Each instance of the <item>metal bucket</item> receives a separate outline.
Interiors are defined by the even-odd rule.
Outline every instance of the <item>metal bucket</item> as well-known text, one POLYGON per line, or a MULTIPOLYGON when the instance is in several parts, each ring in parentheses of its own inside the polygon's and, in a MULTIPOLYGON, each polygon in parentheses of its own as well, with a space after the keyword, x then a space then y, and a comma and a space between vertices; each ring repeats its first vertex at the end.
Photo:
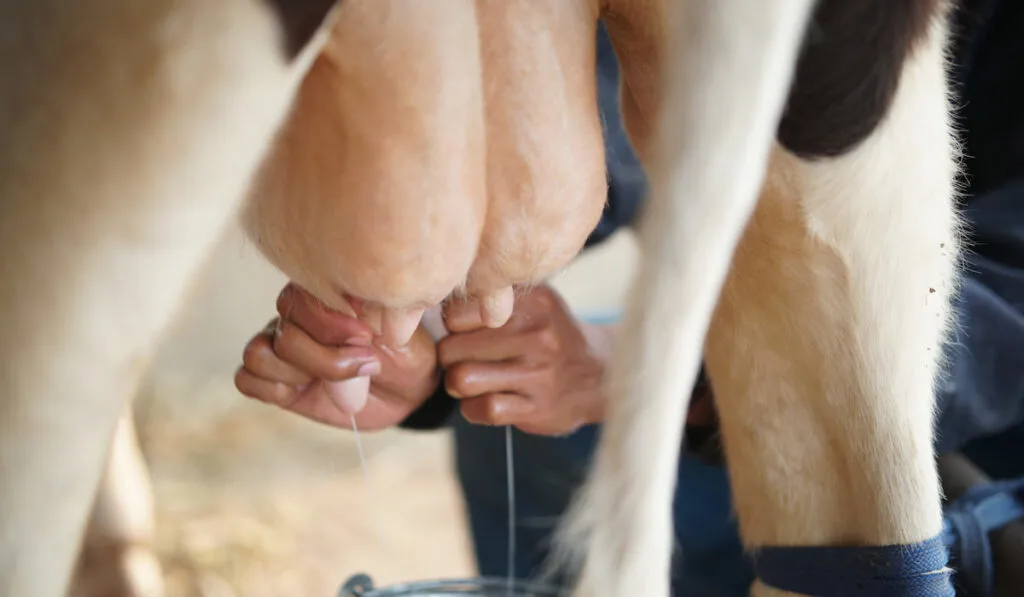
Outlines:
POLYGON ((508 579, 500 578, 483 578, 425 581, 374 589, 372 580, 369 576, 361 574, 352 577, 343 585, 337 597, 461 597, 470 596, 493 597, 557 597, 562 591, 551 586, 517 581, 510 585, 508 579))

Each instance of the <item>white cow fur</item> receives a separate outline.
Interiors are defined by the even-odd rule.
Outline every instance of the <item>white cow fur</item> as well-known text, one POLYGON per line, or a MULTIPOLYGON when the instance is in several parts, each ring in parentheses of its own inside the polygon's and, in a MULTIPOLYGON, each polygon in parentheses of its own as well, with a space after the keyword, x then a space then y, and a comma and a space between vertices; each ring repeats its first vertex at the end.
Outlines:
MULTIPOLYGON (((812 3, 802 0, 690 0, 674 4, 673 47, 668 54, 666 108, 659 127, 658 158, 647 166, 653 189, 639 234, 645 260, 630 303, 612 372, 610 403, 595 467, 567 526, 566 551, 587 546, 577 596, 668 595, 674 480, 687 397, 701 354, 705 328, 711 325, 705 353, 715 391, 743 541, 749 550, 766 545, 880 545, 915 542, 932 537, 941 529, 940 491, 933 456, 933 390, 955 276, 958 224, 954 207, 954 151, 948 115, 945 73, 946 21, 936 22, 926 43, 908 60, 891 114, 865 143, 844 157, 810 164, 774 148, 771 175, 755 202, 797 46, 793 43, 812 3), (730 268, 730 257, 756 203, 756 211, 737 250, 717 311, 718 290, 730 268)), ((779 594, 758 584, 754 595, 779 594)))
POLYGON ((130 405, 119 420, 107 464, 94 503, 69 597, 163 597, 164 589, 161 566, 153 550, 154 532, 154 505, 150 481, 136 433, 130 405))
POLYGON ((182 301, 187 285, 238 204, 288 105, 310 55, 289 66, 283 60, 277 19, 263 3, 246 0, 94 0, 86 2, 4 0, 0 2, 0 70, 4 80, 0 103, 0 271, 4 280, 0 303, 10 341, 4 345, 0 392, 0 596, 62 597, 117 421, 160 336, 182 301))
MULTIPOLYGON (((953 198, 954 153, 950 139, 943 68, 944 22, 908 62, 892 113, 866 143, 842 158, 808 165, 771 144, 811 0, 689 0, 669 3, 672 35, 666 61, 666 110, 648 171, 653 189, 640 234, 645 256, 611 377, 612 399, 594 472, 568 526, 569 547, 586 547, 577 595, 584 597, 667 596, 672 497, 687 393, 703 350, 715 386, 744 542, 750 548, 772 544, 882 544, 926 539, 940 529, 939 489, 931 453, 932 390, 953 284, 958 243, 953 198)), ((286 68, 279 57, 272 16, 249 0, 136 2, 105 0, 76 3, 0 0, 0 69, 7 85, 0 97, 0 251, 6 283, 0 299, 13 343, 4 346, 0 430, 0 594, 58 597, 63 593, 115 422, 156 341, 180 302, 188 281, 237 204, 307 61, 286 68), (168 10, 181 20, 162 20, 168 10)))

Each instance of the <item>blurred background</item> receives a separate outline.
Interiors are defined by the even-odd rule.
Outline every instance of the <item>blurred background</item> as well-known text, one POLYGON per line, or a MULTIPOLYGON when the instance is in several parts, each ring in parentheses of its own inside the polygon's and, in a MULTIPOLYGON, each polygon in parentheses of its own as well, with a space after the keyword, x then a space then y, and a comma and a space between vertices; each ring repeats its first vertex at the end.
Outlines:
MULTIPOLYGON (((150 470, 156 502, 157 547, 168 585, 168 597, 305 597, 334 595, 341 582, 356 572, 368 572, 379 586, 404 581, 475 574, 460 494, 453 473, 449 434, 388 431, 361 435, 368 465, 368 480, 363 476, 353 433, 319 425, 240 396, 231 382, 245 342, 274 315, 274 300, 286 280, 259 256, 237 228, 230 228, 214 253, 134 403, 140 443, 150 470)), ((552 281, 579 317, 600 316, 621 306, 636 259, 635 241, 627 232, 588 252, 552 281)))

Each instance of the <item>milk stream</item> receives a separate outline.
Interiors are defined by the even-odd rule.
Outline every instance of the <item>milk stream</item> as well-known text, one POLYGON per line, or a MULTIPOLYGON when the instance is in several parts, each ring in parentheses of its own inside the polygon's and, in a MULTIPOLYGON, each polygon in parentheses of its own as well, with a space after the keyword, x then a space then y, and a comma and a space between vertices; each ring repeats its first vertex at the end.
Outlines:
MULTIPOLYGON (((512 426, 505 426, 505 456, 508 511, 507 580, 507 595, 511 597, 514 593, 516 573, 517 522, 513 435, 512 426)), ((441 320, 439 309, 427 310, 422 322, 436 341, 448 334, 441 320)), ((355 418, 353 415, 350 420, 364 479, 369 485, 369 478, 367 462, 355 418)))
POLYGON ((362 471, 366 483, 369 484, 369 478, 367 462, 356 422, 354 415, 351 415, 351 424, 352 428, 362 471))
POLYGON ((516 573, 515 567, 516 563, 516 515, 515 482, 512 426, 505 426, 506 475, 508 510, 508 548, 507 571, 508 577, 507 592, 510 597, 513 593, 516 573))

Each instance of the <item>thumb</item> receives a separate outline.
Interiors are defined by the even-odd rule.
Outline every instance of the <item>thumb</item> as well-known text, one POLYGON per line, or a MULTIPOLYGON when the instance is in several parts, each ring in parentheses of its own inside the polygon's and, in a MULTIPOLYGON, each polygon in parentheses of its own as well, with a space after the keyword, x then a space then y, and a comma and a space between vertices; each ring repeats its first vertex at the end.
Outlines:
POLYGON ((281 292, 277 301, 277 310, 282 319, 294 322, 320 344, 334 346, 347 345, 369 345, 373 337, 373 330, 366 324, 355 317, 354 311, 351 315, 330 309, 308 292, 294 283, 289 283, 281 292))

